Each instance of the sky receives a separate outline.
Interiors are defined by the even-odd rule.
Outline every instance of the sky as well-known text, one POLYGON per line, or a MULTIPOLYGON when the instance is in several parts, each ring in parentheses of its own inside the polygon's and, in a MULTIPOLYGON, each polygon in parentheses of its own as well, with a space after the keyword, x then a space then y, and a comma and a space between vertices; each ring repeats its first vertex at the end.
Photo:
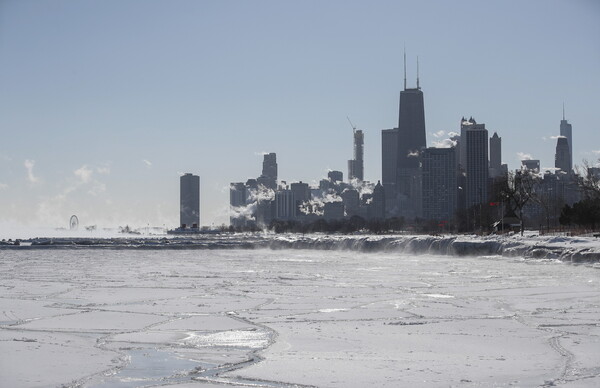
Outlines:
POLYGON ((229 183, 260 176, 263 152, 277 152, 280 180, 316 183, 331 169, 347 172, 347 160, 352 157, 352 129, 346 117, 365 132, 365 179, 376 183, 381 177, 381 130, 397 126, 399 93, 403 85, 403 52, 406 48, 408 87, 416 85, 416 62, 419 57, 420 85, 424 93, 428 146, 443 139, 448 132, 459 132, 461 116, 472 117, 502 137, 502 159, 514 170, 525 156, 541 160, 542 167, 552 167, 564 102, 567 120, 573 125, 574 163, 600 158, 600 2, 592 0, 468 1, 299 1, 0 0, 0 227, 67 227, 71 215, 77 214, 81 225, 115 226, 177 226, 179 221, 179 176, 187 171, 201 176, 201 224, 210 226, 228 222, 229 183))

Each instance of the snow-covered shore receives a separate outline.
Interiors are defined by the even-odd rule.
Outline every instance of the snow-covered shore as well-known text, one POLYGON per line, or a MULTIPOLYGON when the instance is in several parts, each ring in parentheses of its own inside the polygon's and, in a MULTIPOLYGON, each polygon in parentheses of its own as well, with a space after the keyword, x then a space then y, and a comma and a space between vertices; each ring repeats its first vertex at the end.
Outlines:
POLYGON ((313 234, 309 235, 291 234, 282 235, 258 233, 256 234, 226 234, 191 237, 82 237, 36 238, 22 241, 19 246, 6 242, 0 244, 0 248, 33 249, 65 249, 92 248, 133 249, 309 249, 326 250, 351 250, 363 252, 393 252, 419 254, 435 254, 461 256, 483 256, 494 255, 540 259, 554 259, 576 263, 600 263, 600 237, 570 237, 542 236, 530 234, 524 236, 514 235, 507 236, 493 235, 488 236, 452 235, 435 236, 421 235, 335 235, 313 234))

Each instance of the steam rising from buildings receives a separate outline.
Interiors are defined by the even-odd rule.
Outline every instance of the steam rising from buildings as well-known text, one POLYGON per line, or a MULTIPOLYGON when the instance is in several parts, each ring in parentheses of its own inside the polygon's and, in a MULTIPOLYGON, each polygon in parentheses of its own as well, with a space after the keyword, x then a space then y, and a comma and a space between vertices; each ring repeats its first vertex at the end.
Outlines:
MULTIPOLYGON (((375 185, 364 179, 364 134, 348 119, 353 130, 353 159, 348 160, 348 181, 344 183, 342 171, 329 171, 326 179, 322 179, 318 185, 299 182, 278 181, 276 153, 264 153, 262 173, 258 178, 230 184, 230 211, 231 225, 238 227, 253 225, 264 227, 276 220, 286 221, 311 222, 320 219, 330 220, 357 216, 367 219, 402 218, 413 221, 421 219, 437 221, 442 225, 456 218, 457 213, 481 214, 483 207, 494 200, 494 186, 508 175, 508 166, 502 163, 502 139, 496 132, 490 137, 485 124, 477 122, 473 117, 461 117, 459 132, 441 130, 431 134, 436 140, 427 149, 423 91, 421 89, 417 65, 416 88, 406 87, 406 53, 404 59, 404 87, 400 94, 397 127, 381 131, 382 161, 382 180, 375 185)), ((518 153, 524 169, 538 177, 543 183, 540 190, 546 191, 558 200, 573 204, 578 196, 568 189, 573 180, 572 161, 572 128, 563 115, 557 140, 554 174, 540 172, 540 160, 533 160, 530 154, 518 153)), ((468 215, 469 222, 476 223, 474 215, 468 215)))
MULTIPOLYGON (((264 154, 263 169, 261 176, 255 179, 250 179, 245 182, 230 183, 230 224, 235 227, 245 227, 254 226, 264 228, 275 220, 292 221, 307 223, 322 219, 331 220, 354 216, 359 216, 365 218, 383 218, 383 212, 385 200, 381 184, 374 185, 357 176, 352 176, 347 183, 343 181, 343 173, 339 171, 329 171, 327 178, 320 181, 318 186, 312 186, 301 181, 289 184, 285 181, 277 182, 277 166, 275 153, 264 154), (381 194, 376 194, 379 186, 381 194)), ((362 163, 362 150, 359 151, 354 160, 362 163)))

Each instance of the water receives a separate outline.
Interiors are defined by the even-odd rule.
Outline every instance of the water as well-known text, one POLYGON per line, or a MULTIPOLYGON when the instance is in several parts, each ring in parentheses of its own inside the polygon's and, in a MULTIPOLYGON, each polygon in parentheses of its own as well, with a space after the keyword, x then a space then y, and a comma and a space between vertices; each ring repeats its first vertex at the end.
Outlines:
POLYGON ((523 386, 558 385, 596 386, 600 384, 600 271, 592 266, 566 264, 557 260, 536 260, 497 256, 465 257, 405 254, 398 252, 359 252, 348 250, 215 250, 13 249, 0 251, 0 310, 4 317, 0 326, 0 374, 9 386, 135 387, 200 382, 212 384, 282 387, 305 386, 331 387, 396 386, 523 386))

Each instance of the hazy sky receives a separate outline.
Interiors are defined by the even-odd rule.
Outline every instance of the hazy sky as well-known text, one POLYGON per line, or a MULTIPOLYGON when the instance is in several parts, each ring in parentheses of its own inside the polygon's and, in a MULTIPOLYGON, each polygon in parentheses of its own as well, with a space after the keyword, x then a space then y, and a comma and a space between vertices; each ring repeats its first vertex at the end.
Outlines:
POLYGON ((459 131, 459 118, 472 116, 502 137, 503 161, 516 169, 522 152, 540 160, 543 167, 552 167, 563 102, 573 129, 575 163, 600 157, 600 1, 552 1, 246 1, 0 0, 0 225, 19 223, 44 226, 67 226, 70 214, 77 214, 82 225, 177 225, 179 221, 179 173, 192 172, 201 176, 201 224, 228 222, 228 184, 260 175, 263 152, 277 152, 280 180, 316 182, 333 169, 342 170, 347 177, 347 161, 352 155, 352 131, 346 116, 365 132, 365 179, 376 182, 381 176, 381 129, 397 126, 398 99, 402 84, 402 51, 406 44, 409 86, 415 86, 417 54, 420 62, 420 82, 424 93, 428 144, 432 145, 438 132, 459 131))

